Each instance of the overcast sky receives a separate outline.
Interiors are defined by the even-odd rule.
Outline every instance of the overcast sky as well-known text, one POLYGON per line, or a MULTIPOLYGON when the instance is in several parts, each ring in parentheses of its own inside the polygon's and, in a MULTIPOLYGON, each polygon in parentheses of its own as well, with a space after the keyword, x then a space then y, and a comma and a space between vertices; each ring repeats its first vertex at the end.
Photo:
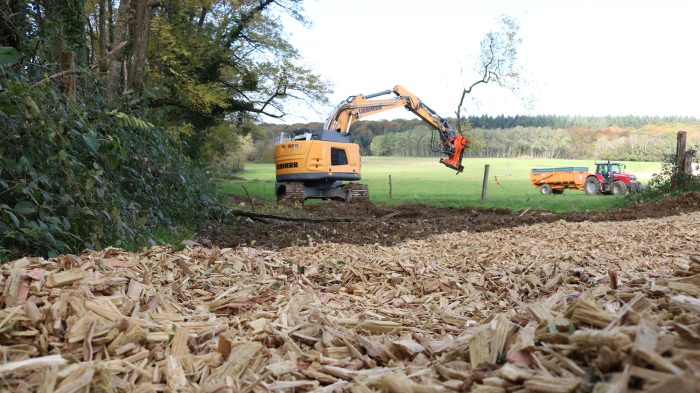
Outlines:
MULTIPOLYGON (((331 83, 334 92, 328 97, 332 105, 351 95, 371 93, 387 89, 399 84, 411 91, 443 116, 454 116, 462 86, 479 79, 474 70, 481 40, 486 32, 497 28, 497 16, 507 14, 520 21, 522 41, 520 58, 526 80, 523 87, 535 100, 529 109, 511 93, 492 86, 478 86, 472 94, 479 101, 466 107, 469 115, 489 114, 672 115, 700 116, 700 72, 698 40, 700 36, 700 0, 589 0, 583 1, 557 0, 306 0, 305 13, 313 26, 307 28, 290 19, 284 19, 291 43, 302 53, 304 63, 331 83)), ((318 105, 313 108, 297 105, 285 122, 323 121, 332 107, 318 105)), ((396 109, 366 119, 413 118, 409 112, 396 109)))

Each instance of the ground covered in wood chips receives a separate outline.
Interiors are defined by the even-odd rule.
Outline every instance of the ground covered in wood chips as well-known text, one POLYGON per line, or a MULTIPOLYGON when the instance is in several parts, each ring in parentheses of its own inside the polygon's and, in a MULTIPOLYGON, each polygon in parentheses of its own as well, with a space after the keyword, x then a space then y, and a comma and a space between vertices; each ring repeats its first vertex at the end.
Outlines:
MULTIPOLYGON (((283 217, 311 219, 315 221, 284 220, 237 215, 233 214, 221 222, 212 223, 201 232, 198 239, 207 245, 216 245, 220 247, 235 247, 241 245, 253 245, 272 249, 329 242, 339 243, 395 245, 410 239, 421 239, 437 234, 465 231, 481 232, 504 228, 563 220, 574 222, 587 221, 625 221, 646 218, 663 217, 700 210, 700 193, 690 193, 682 196, 653 203, 605 212, 555 214, 544 211, 527 211, 514 214, 504 209, 444 208, 414 205, 348 205, 341 203, 331 202, 301 207, 280 207, 260 202, 256 204, 257 212, 271 213, 283 217)), ((236 207, 251 210, 247 199, 234 200, 236 207)))
POLYGON ((51 259, 23 258, 1 267, 0 354, 0 390, 26 392, 128 391, 281 392, 431 392, 454 391, 499 392, 527 391, 552 392, 693 392, 700 383, 700 211, 673 216, 614 222, 569 222, 561 220, 489 231, 444 233, 394 245, 327 243, 270 250, 251 247, 223 248, 188 248, 178 253, 161 246, 136 255, 112 249, 51 259))

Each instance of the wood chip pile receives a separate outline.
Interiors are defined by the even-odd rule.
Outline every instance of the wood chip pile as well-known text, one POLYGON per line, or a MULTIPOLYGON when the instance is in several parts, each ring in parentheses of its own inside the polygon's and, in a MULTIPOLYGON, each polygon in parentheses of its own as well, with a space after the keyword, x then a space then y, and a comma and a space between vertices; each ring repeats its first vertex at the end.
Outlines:
POLYGON ((136 255, 113 249, 48 259, 24 258, 2 266, 0 278, 0 391, 41 392, 201 391, 206 392, 430 392, 453 391, 498 392, 693 392, 700 382, 700 212, 681 216, 616 223, 551 223, 479 233, 453 233, 391 247, 330 244, 289 248, 274 252, 250 248, 228 249, 187 249, 179 253, 160 246, 136 255))

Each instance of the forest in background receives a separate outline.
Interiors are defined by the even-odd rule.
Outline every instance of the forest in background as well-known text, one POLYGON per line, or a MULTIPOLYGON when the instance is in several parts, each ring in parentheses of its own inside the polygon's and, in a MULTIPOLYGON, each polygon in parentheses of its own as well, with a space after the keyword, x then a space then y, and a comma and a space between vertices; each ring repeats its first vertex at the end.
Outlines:
MULTIPOLYGON (((677 130, 684 130, 689 132, 689 145, 700 149, 700 119, 689 117, 610 116, 606 117, 578 116, 473 116, 468 118, 467 134, 471 144, 464 157, 486 157, 509 158, 525 156, 543 158, 574 159, 609 159, 631 161, 660 161, 675 148, 677 130)), ((364 155, 412 157, 437 156, 431 148, 431 139, 436 138, 436 133, 419 119, 374 120, 364 120, 354 123, 351 129, 351 140, 359 144, 364 155)), ((273 160, 274 138, 281 133, 303 128, 321 128, 323 123, 289 124, 263 124, 261 130, 241 146, 241 153, 249 160, 273 160)))

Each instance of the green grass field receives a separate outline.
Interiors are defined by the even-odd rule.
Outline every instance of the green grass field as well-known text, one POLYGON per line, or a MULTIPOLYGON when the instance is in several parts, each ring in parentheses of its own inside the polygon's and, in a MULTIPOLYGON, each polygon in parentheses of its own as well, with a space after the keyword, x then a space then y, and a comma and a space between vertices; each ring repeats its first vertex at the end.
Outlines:
MULTIPOLYGON (((538 189, 529 183, 529 170, 534 167, 585 166, 594 171, 593 160, 508 159, 485 158, 481 159, 464 159, 465 171, 459 175, 438 163, 436 158, 362 157, 362 182, 369 185, 371 201, 376 204, 391 204, 418 203, 436 206, 465 207, 499 207, 517 211, 528 209, 542 209, 556 212, 577 211, 595 211, 619 207, 624 204, 624 197, 602 196, 586 196, 583 191, 568 190, 562 195, 540 195, 538 189), (481 201, 481 187, 485 163, 490 165, 488 200, 481 201), (392 175, 393 199, 389 197, 388 175, 392 175), (500 185, 494 180, 498 177, 500 185)), ((222 180, 221 189, 228 195, 245 196, 244 185, 252 197, 274 200, 274 163, 247 163, 239 180, 222 180)), ((660 170, 661 162, 627 162, 627 172, 635 173, 644 184, 652 175, 660 170)))

